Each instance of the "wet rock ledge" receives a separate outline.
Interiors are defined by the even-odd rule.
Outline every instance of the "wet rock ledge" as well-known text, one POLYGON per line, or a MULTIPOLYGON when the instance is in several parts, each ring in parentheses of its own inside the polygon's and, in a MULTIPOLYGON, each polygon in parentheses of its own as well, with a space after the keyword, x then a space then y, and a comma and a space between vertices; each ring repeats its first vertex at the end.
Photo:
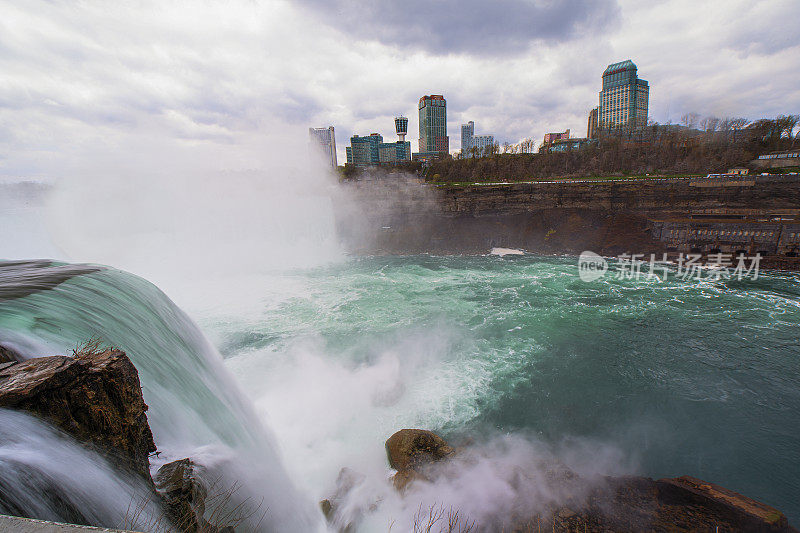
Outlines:
MULTIPOLYGON (((165 516, 172 525, 173 530, 185 533, 220 533, 234 531, 229 527, 209 524, 204 518, 208 488, 203 476, 203 469, 186 458, 163 465, 158 471, 154 482, 150 475, 149 455, 157 450, 146 416, 148 408, 144 401, 137 370, 124 352, 116 349, 105 349, 91 343, 74 353, 74 357, 52 356, 23 360, 9 348, 0 346, 0 407, 28 412, 75 438, 81 444, 105 457, 114 468, 142 479, 152 491, 152 501, 160 503, 165 516)), ((83 515, 80 509, 65 509, 65 514, 80 522, 83 515)), ((0 482, 0 502, 4 501, 3 486, 0 482)), ((84 524, 113 527, 117 524, 84 524)))
MULTIPOLYGON (((598 481, 584 479, 560 465, 554 465, 548 473, 549 482, 559 487, 564 494, 581 495, 563 499, 558 505, 548 503, 541 512, 532 516, 511 516, 502 524, 474 524, 472 531, 510 531, 520 533, 548 531, 601 532, 673 532, 682 531, 723 532, 798 532, 777 509, 715 484, 688 476, 655 480, 644 477, 606 477, 598 481)), ((433 432, 419 429, 403 429, 392 435, 386 442, 387 458, 390 466, 397 471, 392 480, 396 489, 406 496, 414 490, 415 483, 436 481, 447 474, 448 468, 439 468, 469 452, 469 447, 455 448, 433 432)), ((335 526, 342 523, 341 517, 337 517, 337 505, 357 478, 352 472, 347 472, 346 483, 338 482, 339 492, 320 503, 330 523, 335 526)), ((461 509, 465 523, 469 523, 468 510, 461 509)), ((348 532, 352 530, 352 525, 348 524, 338 530, 348 532)))
POLYGON ((115 465, 150 481, 148 454, 157 450, 146 417, 147 406, 143 399, 137 371, 124 352, 117 350, 91 350, 73 357, 52 356, 0 364, 0 407, 25 411, 49 422, 82 443, 87 444, 106 457, 115 465))

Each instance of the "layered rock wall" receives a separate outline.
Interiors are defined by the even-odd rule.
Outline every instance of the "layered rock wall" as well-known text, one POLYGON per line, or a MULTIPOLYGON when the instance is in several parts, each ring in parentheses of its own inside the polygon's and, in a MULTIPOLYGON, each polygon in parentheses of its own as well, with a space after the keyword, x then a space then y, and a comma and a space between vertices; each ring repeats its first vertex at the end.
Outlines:
POLYGON ((400 186, 375 183, 344 186, 354 202, 358 216, 353 216, 352 207, 336 211, 339 230, 351 252, 371 254, 465 254, 486 253, 493 247, 521 248, 533 252, 551 254, 575 254, 587 249, 606 255, 615 255, 626 252, 655 253, 666 251, 667 244, 651 236, 651 220, 736 212, 765 217, 772 215, 795 217, 800 207, 800 179, 796 176, 757 176, 742 185, 721 180, 689 179, 666 179, 622 180, 445 187, 416 184, 400 186))

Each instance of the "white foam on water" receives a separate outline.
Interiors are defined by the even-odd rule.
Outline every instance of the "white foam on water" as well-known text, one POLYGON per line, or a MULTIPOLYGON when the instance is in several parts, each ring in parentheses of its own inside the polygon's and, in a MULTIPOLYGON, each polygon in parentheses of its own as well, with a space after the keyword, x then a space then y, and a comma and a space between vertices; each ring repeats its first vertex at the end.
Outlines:
POLYGON ((490 250, 490 255, 494 255, 502 257, 508 255, 524 255, 525 253, 523 250, 507 248, 495 247, 490 250))

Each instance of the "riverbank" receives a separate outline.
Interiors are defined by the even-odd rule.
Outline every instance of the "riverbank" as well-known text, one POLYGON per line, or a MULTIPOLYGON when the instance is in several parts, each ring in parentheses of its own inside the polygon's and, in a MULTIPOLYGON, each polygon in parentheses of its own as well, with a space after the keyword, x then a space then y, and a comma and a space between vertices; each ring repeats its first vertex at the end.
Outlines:
POLYGON ((594 181, 589 180, 483 185, 435 186, 401 178, 345 183, 341 185, 351 202, 336 206, 337 225, 348 252, 355 254, 484 254, 496 247, 519 249, 538 254, 579 254, 587 249, 604 256, 627 254, 700 253, 761 254, 766 268, 798 269, 796 258, 800 244, 800 175, 755 176, 742 180, 697 178, 594 181))

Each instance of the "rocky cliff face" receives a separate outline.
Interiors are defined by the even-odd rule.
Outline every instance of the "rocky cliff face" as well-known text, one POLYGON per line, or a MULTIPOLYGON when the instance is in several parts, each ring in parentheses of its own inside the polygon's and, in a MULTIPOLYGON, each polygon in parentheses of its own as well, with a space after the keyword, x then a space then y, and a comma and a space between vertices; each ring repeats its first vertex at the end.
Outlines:
POLYGON ((143 400, 137 371, 124 352, 117 350, 103 350, 78 354, 74 357, 58 356, 35 358, 20 362, 8 362, 0 364, 0 406, 29 412, 59 428, 83 443, 90 445, 118 466, 143 478, 150 483, 148 454, 156 449, 146 416, 147 406, 143 400))
POLYGON ((337 223, 347 245, 353 253, 382 254, 413 254, 417 253, 462 254, 486 253, 493 247, 519 248, 538 253, 575 254, 588 249, 608 256, 627 252, 656 253, 665 251, 665 244, 651 237, 648 220, 654 218, 687 217, 692 214, 724 209, 738 211, 796 210, 800 204, 800 179, 787 177, 759 177, 751 179, 752 185, 729 186, 711 181, 711 186, 699 186, 692 180, 649 180, 588 183, 539 183, 488 186, 438 187, 409 182, 401 185, 376 182, 344 185, 354 201, 337 210, 337 223))

